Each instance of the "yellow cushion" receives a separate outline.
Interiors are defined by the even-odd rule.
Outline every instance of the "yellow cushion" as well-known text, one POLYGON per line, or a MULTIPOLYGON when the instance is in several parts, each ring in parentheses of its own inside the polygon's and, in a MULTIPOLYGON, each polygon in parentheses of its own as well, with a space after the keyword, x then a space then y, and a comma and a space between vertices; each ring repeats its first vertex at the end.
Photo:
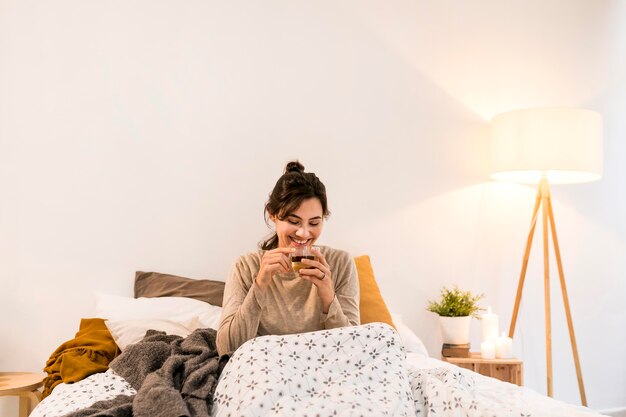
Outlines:
POLYGON ((361 324, 373 322, 381 322, 386 323, 395 328, 389 311, 381 294, 374 275, 369 256, 365 255, 354 258, 360 285, 360 316, 361 324))

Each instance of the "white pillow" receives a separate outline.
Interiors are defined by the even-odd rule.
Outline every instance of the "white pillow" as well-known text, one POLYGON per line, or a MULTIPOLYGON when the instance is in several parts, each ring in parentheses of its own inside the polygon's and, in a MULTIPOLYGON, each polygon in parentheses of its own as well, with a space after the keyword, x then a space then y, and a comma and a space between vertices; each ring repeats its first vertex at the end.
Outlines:
POLYGON ((196 316, 191 320, 184 323, 180 323, 169 320, 157 319, 133 320, 106 320, 105 323, 117 345, 123 351, 128 345, 136 343, 142 340, 148 330, 151 329, 162 331, 168 334, 186 337, 197 328, 199 322, 196 316))
POLYGON ((180 323, 185 323, 197 318, 199 328, 209 328, 218 329, 222 308, 205 302, 190 298, 181 297, 134 298, 101 293, 96 293, 96 311, 97 317, 114 321, 141 320, 160 319, 180 323))
POLYGON ((405 347, 406 353, 416 353, 428 357, 428 353, 425 346, 421 340, 402 320, 402 316, 391 312, 392 320, 400 336, 405 347))

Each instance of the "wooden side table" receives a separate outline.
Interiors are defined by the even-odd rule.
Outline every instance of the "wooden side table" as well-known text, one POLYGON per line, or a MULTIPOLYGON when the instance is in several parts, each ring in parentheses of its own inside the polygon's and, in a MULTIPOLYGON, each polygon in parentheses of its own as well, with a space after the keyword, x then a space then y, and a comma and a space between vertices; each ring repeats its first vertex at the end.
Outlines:
POLYGON ((43 386, 44 375, 40 374, 20 372, 0 372, 0 396, 19 396, 19 417, 27 417, 41 399, 41 394, 38 389, 43 386))
POLYGON ((480 374, 498 379, 505 382, 509 382, 521 386, 523 385, 523 361, 515 358, 503 359, 482 359, 479 352, 470 352, 470 357, 466 358, 450 357, 444 357, 443 360, 463 368, 471 370, 480 374))

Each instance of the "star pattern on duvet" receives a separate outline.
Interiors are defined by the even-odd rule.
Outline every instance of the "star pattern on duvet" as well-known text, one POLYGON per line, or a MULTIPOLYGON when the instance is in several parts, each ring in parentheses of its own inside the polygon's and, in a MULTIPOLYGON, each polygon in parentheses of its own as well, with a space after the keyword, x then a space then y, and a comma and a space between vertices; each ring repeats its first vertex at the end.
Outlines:
POLYGON ((258 337, 247 342, 234 353, 222 374, 215 395, 214 417, 229 416, 312 416, 327 417, 335 415, 350 416, 414 416, 413 400, 404 365, 405 352, 396 332, 389 326, 380 322, 364 325, 290 335, 258 337), (254 378, 253 371, 264 375, 267 379, 254 378), (260 389, 263 395, 253 396, 260 389), (231 384, 236 379, 239 383, 231 384))

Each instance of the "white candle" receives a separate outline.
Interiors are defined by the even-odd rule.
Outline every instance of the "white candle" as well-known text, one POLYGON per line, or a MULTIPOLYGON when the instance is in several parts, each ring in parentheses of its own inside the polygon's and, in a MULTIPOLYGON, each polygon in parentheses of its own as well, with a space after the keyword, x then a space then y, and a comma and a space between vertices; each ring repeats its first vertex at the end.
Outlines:
POLYGON ((496 337, 495 348, 495 352, 496 358, 500 359, 511 358, 512 356, 512 338, 505 336, 504 331, 501 337, 496 337))
POLYGON ((490 305, 486 314, 482 314, 482 327, 483 335, 482 340, 495 342, 496 337, 498 336, 499 330, 498 316, 492 313, 490 305))
POLYGON ((493 341, 486 341, 481 343, 481 358, 484 359, 494 359, 495 357, 495 345, 493 341))

